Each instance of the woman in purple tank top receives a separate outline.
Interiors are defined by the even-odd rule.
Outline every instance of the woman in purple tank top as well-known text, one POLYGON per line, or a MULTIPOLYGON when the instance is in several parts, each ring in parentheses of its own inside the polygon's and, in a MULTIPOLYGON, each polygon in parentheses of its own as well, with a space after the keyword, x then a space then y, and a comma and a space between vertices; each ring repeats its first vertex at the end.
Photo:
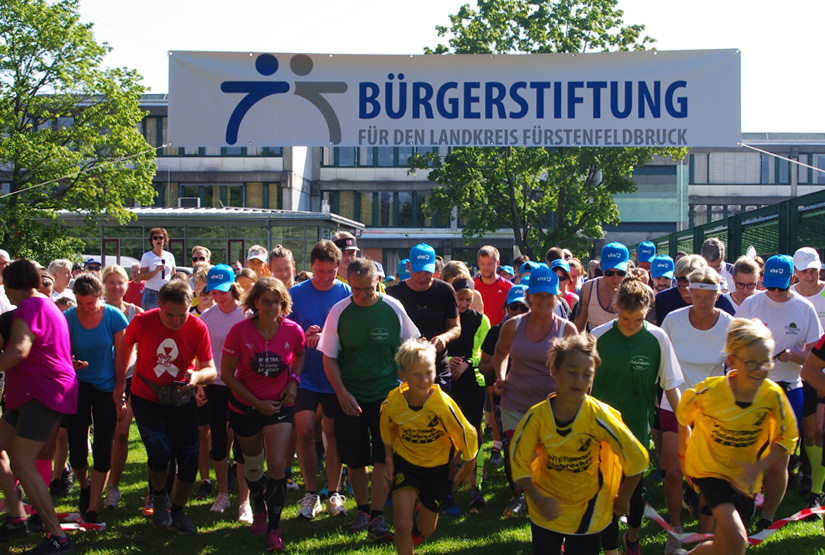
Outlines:
POLYGON ((554 339, 574 335, 577 331, 572 323, 554 314, 559 292, 559 280, 554 271, 542 266, 531 274, 527 300, 531 310, 528 314, 515 317, 504 323, 495 351, 493 365, 496 381, 493 387, 495 393, 501 395, 501 406, 502 424, 507 438, 511 437, 521 418, 532 406, 542 401, 555 390, 555 383, 547 369, 546 360, 554 339), (508 357, 511 363, 509 372, 505 375, 508 357))

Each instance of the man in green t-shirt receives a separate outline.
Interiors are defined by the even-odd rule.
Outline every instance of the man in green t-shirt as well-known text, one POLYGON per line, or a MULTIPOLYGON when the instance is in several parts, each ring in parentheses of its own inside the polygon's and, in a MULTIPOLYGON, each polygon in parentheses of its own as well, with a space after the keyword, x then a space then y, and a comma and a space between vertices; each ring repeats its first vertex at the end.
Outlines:
POLYGON ((380 478, 372 483, 372 510, 369 505, 369 484, 366 467, 373 463, 375 476, 383 477, 385 452, 380 433, 380 407, 389 392, 398 385, 398 367, 394 360, 395 352, 404 340, 421 336, 419 330, 408 316, 400 302, 376 290, 378 278, 374 263, 369 259, 357 258, 347 267, 347 280, 352 289, 352 296, 336 303, 329 312, 317 347, 323 354, 324 369, 335 391, 338 402, 334 417, 335 425, 335 436, 342 463, 347 465, 358 510, 350 532, 368 531, 368 538, 379 541, 390 541, 393 537, 383 517, 383 510, 388 494, 388 485, 380 478))

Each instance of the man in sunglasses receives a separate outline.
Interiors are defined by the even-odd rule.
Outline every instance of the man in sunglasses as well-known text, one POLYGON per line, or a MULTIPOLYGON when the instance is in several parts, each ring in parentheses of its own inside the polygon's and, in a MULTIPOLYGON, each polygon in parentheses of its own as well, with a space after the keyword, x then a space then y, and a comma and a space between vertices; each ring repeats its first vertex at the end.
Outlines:
POLYGON ((210 249, 202 246, 197 245, 191 248, 191 258, 193 267, 200 262, 204 262, 211 265, 211 253, 210 249))
MULTIPOLYGON (((692 304, 689 285, 687 275, 697 269, 708 265, 700 255, 686 255, 676 262, 673 274, 676 282, 676 286, 656 294, 654 307, 655 315, 655 324, 661 326, 665 318, 669 313, 692 304)), ((726 295, 719 295, 714 306, 734 316, 735 310, 726 295)))
MULTIPOLYGON (((797 422, 803 422, 803 396, 801 368, 812 348, 823 334, 823 329, 815 309, 812 304, 790 288, 794 273, 794 260, 788 255, 774 255, 765 262, 764 281, 765 291, 756 293, 744 300, 737 313, 738 317, 760 319, 771 331, 775 342, 775 366, 769 377, 783 388, 796 416, 797 422)), ((771 467, 766 474, 764 504, 757 528, 761 530, 769 526, 774 521, 774 515, 782 500, 787 486, 789 456, 785 456, 771 467)))

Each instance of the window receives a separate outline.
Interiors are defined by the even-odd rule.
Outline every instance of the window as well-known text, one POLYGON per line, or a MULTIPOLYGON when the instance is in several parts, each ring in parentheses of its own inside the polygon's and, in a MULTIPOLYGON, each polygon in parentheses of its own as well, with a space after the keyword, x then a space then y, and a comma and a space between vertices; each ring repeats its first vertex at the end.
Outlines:
POLYGON ((779 184, 790 184, 790 162, 787 160, 779 158, 775 158, 776 177, 775 182, 779 184))
POLYGON ((817 168, 823 171, 817 171, 811 170, 812 174, 812 183, 822 185, 820 184, 825 184, 825 154, 816 154, 811 156, 813 159, 811 164, 817 168))
POLYGON ((358 149, 353 147, 336 147, 334 150, 334 165, 340 167, 356 167, 357 153, 358 149))
POLYGON ((761 166, 760 171, 760 184, 768 184, 772 182, 770 178, 771 174, 771 156, 762 154, 760 157, 761 166))

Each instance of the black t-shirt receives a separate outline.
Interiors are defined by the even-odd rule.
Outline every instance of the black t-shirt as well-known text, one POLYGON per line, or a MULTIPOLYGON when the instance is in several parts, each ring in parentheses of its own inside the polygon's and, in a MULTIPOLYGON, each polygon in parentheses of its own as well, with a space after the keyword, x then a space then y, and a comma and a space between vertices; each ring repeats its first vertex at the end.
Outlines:
MULTIPOLYGON (((688 306, 680 294, 677 287, 673 287, 657 294, 655 298, 656 324, 660 326, 665 318, 669 313, 681 308, 688 306)), ((720 294, 715 304, 715 307, 728 313, 733 316, 735 311, 732 305, 726 296, 720 294)))
MULTIPOLYGON (((404 281, 387 289, 387 293, 401 302, 410 318, 415 323, 423 337, 430 339, 447 331, 448 327, 447 320, 457 318, 459 313, 454 288, 440 279, 434 279, 431 286, 425 291, 413 291, 404 281)), ((449 374, 449 367, 446 349, 437 353, 436 369, 439 377, 438 383, 443 383, 444 376, 449 374)))
POLYGON ((472 355, 476 332, 481 324, 483 315, 479 312, 469 307, 465 312, 460 313, 461 333, 459 338, 449 343, 447 350, 448 357, 458 356, 462 356, 469 359, 472 355))
POLYGON ((0 337, 2 337, 3 343, 3 348, 8 344, 11 334, 13 317, 15 310, 11 310, 0 315, 0 337))

